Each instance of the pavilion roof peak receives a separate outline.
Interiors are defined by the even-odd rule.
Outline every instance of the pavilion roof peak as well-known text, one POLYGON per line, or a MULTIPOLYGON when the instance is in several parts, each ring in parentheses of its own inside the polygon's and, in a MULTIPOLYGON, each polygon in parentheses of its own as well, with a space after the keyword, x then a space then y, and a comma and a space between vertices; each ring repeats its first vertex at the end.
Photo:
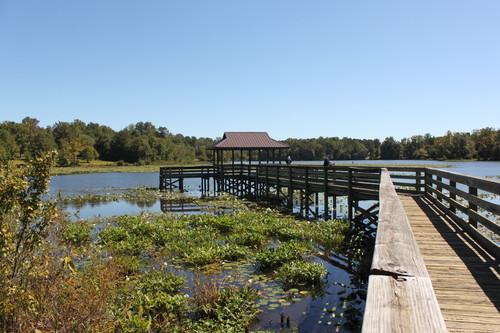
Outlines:
POLYGON ((206 148, 208 149, 215 150, 227 150, 250 149, 260 149, 264 150, 269 149, 286 149, 290 147, 283 143, 273 139, 269 136, 267 132, 224 132, 223 138, 218 142, 206 148))

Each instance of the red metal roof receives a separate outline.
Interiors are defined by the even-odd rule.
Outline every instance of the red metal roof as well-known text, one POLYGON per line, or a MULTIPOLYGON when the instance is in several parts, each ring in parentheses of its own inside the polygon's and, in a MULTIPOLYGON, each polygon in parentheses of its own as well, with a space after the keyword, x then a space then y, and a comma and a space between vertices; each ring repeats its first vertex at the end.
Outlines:
POLYGON ((270 138, 267 132, 225 132, 223 138, 218 142, 206 148, 206 149, 217 150, 227 150, 250 149, 285 149, 289 148, 289 146, 274 139, 270 138))

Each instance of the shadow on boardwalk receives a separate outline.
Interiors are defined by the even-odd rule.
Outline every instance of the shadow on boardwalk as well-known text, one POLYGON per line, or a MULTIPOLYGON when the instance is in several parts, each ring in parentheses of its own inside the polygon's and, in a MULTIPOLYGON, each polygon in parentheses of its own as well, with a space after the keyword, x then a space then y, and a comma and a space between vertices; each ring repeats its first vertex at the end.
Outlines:
POLYGON ((463 331, 500 332, 500 261, 475 242, 461 227, 424 197, 402 198, 413 231, 432 281, 435 292, 447 326, 450 332, 463 331), (423 214, 418 212, 417 205, 423 214))

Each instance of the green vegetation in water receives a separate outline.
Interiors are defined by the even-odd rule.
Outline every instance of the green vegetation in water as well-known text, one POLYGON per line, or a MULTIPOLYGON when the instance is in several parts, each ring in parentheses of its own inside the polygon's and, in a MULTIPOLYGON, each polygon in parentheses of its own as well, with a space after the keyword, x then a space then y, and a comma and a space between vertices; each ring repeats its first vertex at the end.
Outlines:
MULTIPOLYGON (((0 262, 0 286, 5 292, 0 295, 0 327, 2 331, 21 332, 34 329, 39 331, 104 332, 174 332, 178 331, 211 332, 247 332, 257 315, 263 311, 281 311, 316 294, 320 295, 327 277, 324 268, 314 260, 330 249, 344 247, 347 240, 351 241, 349 223, 345 221, 314 222, 297 220, 269 209, 255 209, 231 197, 222 198, 218 204, 235 204, 241 208, 227 215, 217 216, 208 214, 185 216, 157 214, 138 216, 122 216, 99 220, 71 221, 55 209, 55 202, 41 200, 47 188, 48 169, 42 160, 27 173, 3 169, 0 191, 2 257, 7 259, 0 262)), ((337 326, 356 322, 339 315, 351 309, 346 300, 339 299, 337 326)), ((360 297, 354 296, 351 303, 361 302, 360 297)), ((353 268, 361 262, 360 256, 353 264, 353 268)))

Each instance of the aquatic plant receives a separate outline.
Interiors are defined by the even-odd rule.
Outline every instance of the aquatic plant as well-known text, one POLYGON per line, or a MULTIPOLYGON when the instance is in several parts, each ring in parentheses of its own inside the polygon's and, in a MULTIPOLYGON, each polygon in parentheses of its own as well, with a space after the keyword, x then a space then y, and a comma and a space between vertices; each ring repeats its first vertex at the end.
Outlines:
POLYGON ((246 286, 241 288, 231 287, 223 289, 216 289, 211 298, 204 297, 200 298, 195 297, 196 311, 198 318, 191 326, 194 331, 205 332, 247 332, 252 319, 256 316, 259 311, 255 301, 258 299, 258 292, 254 289, 246 286))
POLYGON ((329 221, 321 221, 317 223, 311 224, 308 230, 310 238, 314 240, 316 246, 320 246, 324 248, 325 251, 337 250, 344 244, 346 235, 350 232, 350 222, 347 220, 331 220, 329 221))
POLYGON ((321 285, 328 273, 328 272, 322 263, 310 262, 299 260, 295 260, 285 263, 277 272, 277 278, 285 290, 290 288, 303 287, 321 287, 321 285))
POLYGON ((189 305, 185 298, 180 292, 181 287, 185 284, 185 278, 160 270, 153 270, 141 275, 130 284, 126 293, 120 293, 111 311, 117 321, 115 330, 126 332, 156 332, 154 331, 166 332, 172 330, 179 325, 188 309, 189 305))
POLYGON ((258 251, 255 255, 255 262, 256 270, 261 272, 265 271, 269 271, 277 268, 283 265, 288 262, 295 260, 301 259, 303 255, 307 248, 304 243, 298 242, 294 242, 290 241, 290 242, 279 243, 277 247, 270 247, 264 248, 258 251))
POLYGON ((68 221, 63 227, 61 232, 63 240, 66 244, 78 247, 87 244, 91 241, 91 231, 92 227, 83 221, 74 222, 68 221))

